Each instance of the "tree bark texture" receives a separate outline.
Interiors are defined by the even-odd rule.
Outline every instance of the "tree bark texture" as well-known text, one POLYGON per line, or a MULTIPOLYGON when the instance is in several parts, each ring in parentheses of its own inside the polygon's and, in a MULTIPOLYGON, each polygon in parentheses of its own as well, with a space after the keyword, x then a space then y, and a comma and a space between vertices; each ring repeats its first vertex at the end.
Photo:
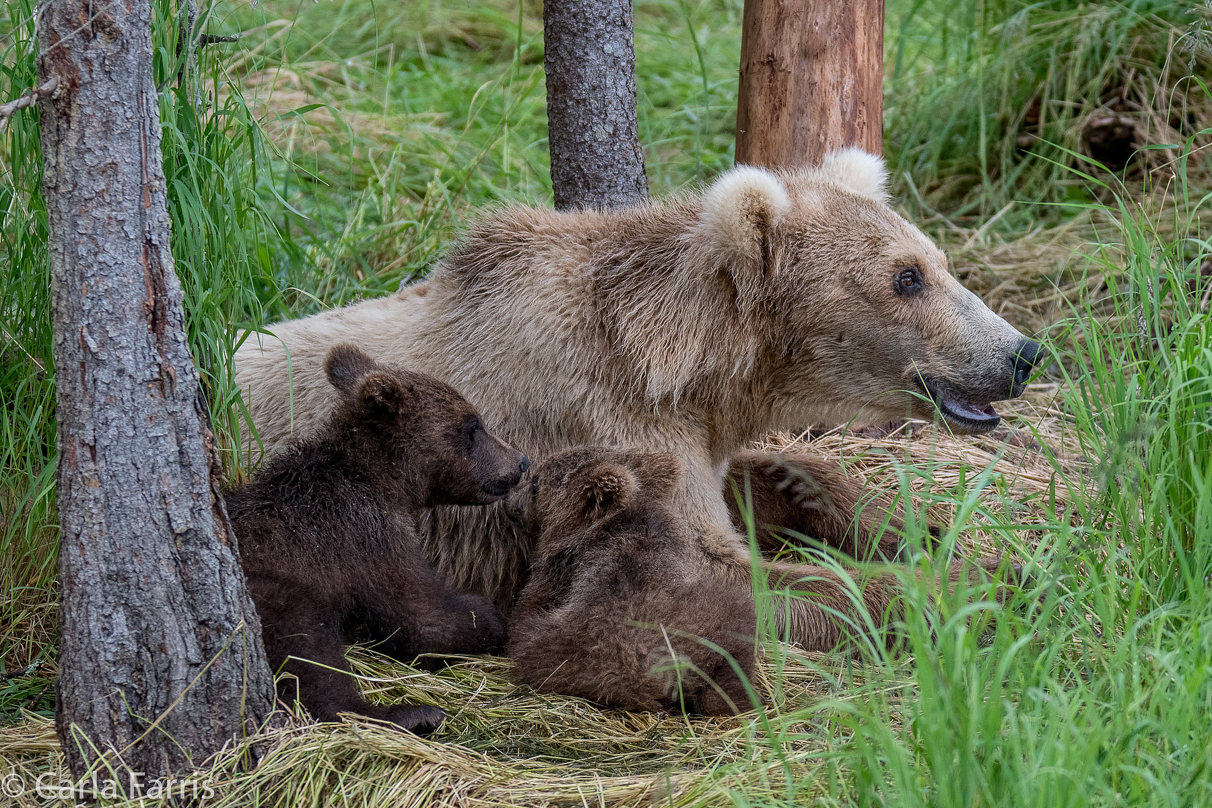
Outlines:
POLYGON ((181 286, 173 270, 157 98, 152 76, 151 9, 148 0, 47 0, 38 8, 39 81, 58 76, 58 91, 41 105, 56 361, 61 610, 57 720, 58 735, 73 772, 79 777, 100 753, 118 752, 122 766, 151 778, 185 770, 264 721, 274 705, 273 685, 261 645, 259 621, 245 588, 235 540, 218 492, 220 474, 184 329, 181 286))
POLYGON ((878 155, 882 149, 883 0, 747 0, 744 5, 736 146, 736 163, 772 167, 787 167, 816 164, 829 151, 852 145, 878 155))
POLYGON ((555 205, 558 210, 581 208, 618 208, 644 203, 648 196, 643 154, 638 135, 632 1, 628 0, 544 0, 544 39, 551 170, 555 205))

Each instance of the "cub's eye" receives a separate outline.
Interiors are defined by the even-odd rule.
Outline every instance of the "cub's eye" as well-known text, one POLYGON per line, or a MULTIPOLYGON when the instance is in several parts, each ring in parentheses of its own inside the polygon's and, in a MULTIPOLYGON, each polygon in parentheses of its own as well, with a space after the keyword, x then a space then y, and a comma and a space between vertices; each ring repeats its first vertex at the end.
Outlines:
POLYGON ((894 290, 899 294, 907 295, 915 294, 923 289, 923 281, 920 269, 915 266, 902 268, 895 278, 894 290))
POLYGON ((462 431, 462 436, 461 440, 464 447, 465 454, 469 456, 473 453, 476 441, 476 434, 480 431, 481 427, 478 419, 472 419, 465 424, 462 431))

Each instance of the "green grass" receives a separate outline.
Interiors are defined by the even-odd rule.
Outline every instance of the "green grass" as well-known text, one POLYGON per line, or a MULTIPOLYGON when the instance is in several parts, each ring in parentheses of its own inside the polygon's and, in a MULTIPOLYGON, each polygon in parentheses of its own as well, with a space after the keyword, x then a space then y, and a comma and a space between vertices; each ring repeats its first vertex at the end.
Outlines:
MULTIPOLYGON (((950 2, 890 3, 887 16, 894 29, 889 48, 886 123, 889 158, 902 173, 900 196, 919 221, 943 212, 951 221, 981 221, 1011 205, 1018 206, 1001 226, 1008 229, 1029 227, 1048 215, 1030 203, 1110 200, 1068 169, 1076 164, 1089 171, 1096 164, 1080 156, 1086 124, 1100 113, 1114 112, 1134 122, 1138 145, 1179 145, 1199 127, 1209 99, 1191 75, 1206 74, 1210 52, 1196 41, 1202 18, 1187 5, 1166 0, 1125 0, 1079 4, 1069 0, 954 0, 950 2)), ((1159 155, 1145 153, 1128 172, 1139 179, 1142 168, 1157 166, 1159 155)))
MULTIPOLYGON (((901 651, 806 657, 772 647, 766 664, 778 707, 760 720, 719 725, 603 712, 571 700, 542 700, 511 686, 502 662, 486 662, 432 676, 402 676, 402 667, 362 661, 386 698, 415 696, 459 707, 441 747, 365 730, 283 736, 264 772, 226 775, 228 803, 391 804, 394 783, 407 782, 457 805, 461 787, 486 806, 541 793, 591 803, 590 774, 621 778, 602 790, 606 804, 648 804, 640 780, 668 772, 668 805, 964 805, 1212 805, 1212 325, 1209 321, 1209 171, 1208 13, 1159 0, 1106 3, 1004 0, 890 0, 887 13, 886 144, 898 205, 962 256, 1005 242, 1061 244, 1063 271, 1036 269, 1031 258, 983 269, 975 279, 1004 303, 1006 285, 1062 301, 1046 332, 1056 360, 1044 375, 1059 384, 1058 426, 1039 427, 1039 440, 1057 452, 1049 479, 1025 494, 1002 469, 977 462, 955 474, 917 455, 880 480, 956 517, 947 546, 996 543, 1030 564, 1035 583, 1000 605, 987 590, 935 597, 931 561, 905 574, 906 610, 901 651), (1131 118, 1147 150, 1118 177, 1092 164, 1084 153, 1083 128, 1100 111, 1131 118), (1084 234, 1080 252, 1063 239, 1051 233, 1084 234)), ((221 444, 229 448, 241 415, 229 370, 236 330, 386 292, 427 269, 478 208, 509 201, 549 203, 539 2, 371 2, 367 0, 224 2, 212 7, 205 30, 244 37, 202 53, 199 106, 178 85, 172 5, 157 3, 156 56, 176 267, 185 288, 189 333, 221 444)), ((37 115, 26 109, 0 132, 0 616, 0 673, 36 672, 0 680, 0 723, 51 709, 55 619, 54 389, 37 115)), ((708 180, 732 164, 740 0, 642 0, 635 5, 640 131, 654 196, 708 180)), ((0 94, 11 99, 33 85, 31 1, 0 2, 0 94)), ((24 746, 10 758, 41 772, 57 764, 24 746)))
MULTIPOLYGON (((0 189, 0 342, 0 508, 0 656, 0 672, 50 657, 48 642, 53 626, 53 585, 57 564, 54 500, 54 393, 49 314, 49 289, 46 279, 46 218, 39 191, 41 177, 39 135, 30 109, 17 113, 1 134, 4 177, 0 189)), ((29 16, 32 4, 5 4, 3 19, 9 35, 0 41, 6 98, 35 85, 29 16)), ((0 713, 13 701, 14 685, 8 682, 0 713)))

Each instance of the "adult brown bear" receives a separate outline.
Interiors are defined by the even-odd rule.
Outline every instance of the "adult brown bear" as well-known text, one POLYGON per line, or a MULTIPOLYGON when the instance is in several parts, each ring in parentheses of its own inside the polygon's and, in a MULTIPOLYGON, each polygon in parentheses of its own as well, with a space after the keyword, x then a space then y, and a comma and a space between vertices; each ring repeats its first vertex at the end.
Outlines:
MULTIPOLYGON (((779 173, 741 166, 720 177, 705 193, 621 211, 562 213, 523 207, 506 208, 482 220, 426 280, 392 295, 274 326, 247 339, 236 358, 237 375, 265 449, 274 450, 323 421, 336 399, 321 370, 324 353, 337 342, 353 341, 377 359, 404 363, 459 388, 481 410, 488 425, 539 463, 564 448, 587 444, 673 453, 684 469, 672 500, 700 536, 699 562, 726 564, 747 581, 751 575, 747 543, 731 524, 723 491, 730 460, 750 441, 771 431, 852 418, 942 417, 958 430, 985 431, 999 423, 990 402, 1019 395, 1040 351, 950 275, 943 252, 887 205, 883 162, 859 150, 832 153, 815 169, 779 173)), ((526 577, 526 547, 499 507, 482 511, 435 509, 427 531, 428 550, 451 582, 509 605, 526 577)), ((830 620, 828 608, 850 611, 848 598, 792 604, 789 637, 806 639, 802 625, 830 620)), ((804 573, 829 580, 827 570, 774 568, 778 580, 804 573)))

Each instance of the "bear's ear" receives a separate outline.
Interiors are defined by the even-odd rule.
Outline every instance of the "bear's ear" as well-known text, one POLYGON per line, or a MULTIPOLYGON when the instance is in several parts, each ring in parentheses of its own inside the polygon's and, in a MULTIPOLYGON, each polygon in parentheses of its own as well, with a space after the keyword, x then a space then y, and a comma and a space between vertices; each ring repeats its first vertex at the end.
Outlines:
POLYGON ((825 156, 816 172, 819 176, 880 202, 888 202, 887 183, 887 170, 883 159, 860 149, 851 147, 832 152, 825 156))
POLYGON ((390 372, 377 370, 364 377, 357 388, 356 395, 357 399, 369 412, 384 416, 398 416, 413 411, 413 400, 416 396, 415 389, 390 372))
POLYGON ((601 462, 583 470, 574 490, 580 501, 584 518, 596 520, 628 507, 633 503, 640 489, 640 485, 635 474, 628 467, 612 462, 601 462))
POLYGON ((342 393, 348 395, 353 395, 361 379, 380 368, 375 361, 353 344, 343 343, 333 347, 325 357, 324 368, 328 381, 342 393))
POLYGON ((785 184, 778 176, 764 169, 747 166, 737 166, 724 174, 710 186, 703 197, 700 224, 708 242, 732 264, 742 268, 766 272, 770 257, 770 241, 774 229, 787 212, 790 200, 785 184))

